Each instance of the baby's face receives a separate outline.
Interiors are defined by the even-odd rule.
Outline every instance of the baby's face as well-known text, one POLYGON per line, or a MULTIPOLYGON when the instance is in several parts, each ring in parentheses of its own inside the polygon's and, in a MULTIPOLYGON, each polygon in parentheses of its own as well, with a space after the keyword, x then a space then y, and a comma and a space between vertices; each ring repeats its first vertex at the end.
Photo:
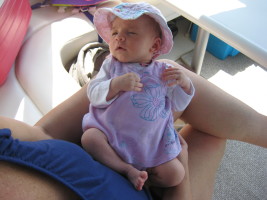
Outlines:
POLYGON ((111 53, 118 61, 123 62, 128 62, 149 63, 153 56, 159 49, 161 44, 161 40, 155 30, 152 19, 149 17, 144 15, 135 20, 123 20, 117 17, 113 22, 111 31, 110 42, 109 44, 111 53))

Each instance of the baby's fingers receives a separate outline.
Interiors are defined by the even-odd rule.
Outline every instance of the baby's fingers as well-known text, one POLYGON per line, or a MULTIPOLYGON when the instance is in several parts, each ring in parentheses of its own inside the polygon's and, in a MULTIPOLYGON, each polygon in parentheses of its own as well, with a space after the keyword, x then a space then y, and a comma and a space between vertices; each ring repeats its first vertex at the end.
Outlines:
POLYGON ((135 84, 134 91, 139 91, 137 92, 142 91, 143 85, 141 82, 136 82, 135 84))
POLYGON ((169 69, 165 69, 162 74, 162 79, 166 81, 171 80, 173 80, 179 78, 179 77, 181 73, 181 71, 179 69, 175 68, 167 68, 169 69))
POLYGON ((179 85, 178 81, 176 80, 168 80, 167 85, 167 86, 171 87, 175 85, 179 85))

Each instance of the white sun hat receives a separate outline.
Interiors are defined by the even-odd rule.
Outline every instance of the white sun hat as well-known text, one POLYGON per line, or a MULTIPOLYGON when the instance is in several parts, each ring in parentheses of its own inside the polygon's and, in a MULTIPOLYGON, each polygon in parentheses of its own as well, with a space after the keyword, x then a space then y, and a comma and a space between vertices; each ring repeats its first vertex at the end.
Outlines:
POLYGON ((172 33, 167 24, 166 20, 162 14, 159 9, 147 3, 144 2, 140 3, 123 3, 116 6, 112 8, 99 8, 96 12, 94 16, 94 23, 99 35, 105 42, 109 44, 110 40, 111 22, 117 17, 118 17, 124 20, 133 20, 138 18, 145 14, 153 18, 159 25, 161 29, 162 38, 162 44, 160 49, 157 53, 158 55, 165 54, 169 53, 172 48, 173 44, 173 38, 172 33))

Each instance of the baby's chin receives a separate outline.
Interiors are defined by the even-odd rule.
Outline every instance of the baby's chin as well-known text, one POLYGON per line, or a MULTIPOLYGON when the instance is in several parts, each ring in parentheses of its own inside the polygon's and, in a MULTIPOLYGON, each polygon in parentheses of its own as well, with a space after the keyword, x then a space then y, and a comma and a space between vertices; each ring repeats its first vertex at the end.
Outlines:
POLYGON ((143 60, 135 59, 129 59, 128 57, 124 57, 114 56, 115 59, 120 62, 125 63, 149 63, 152 61, 148 61, 148 62, 143 60))
POLYGON ((123 58, 125 57, 121 58, 123 57, 115 57, 116 60, 123 63, 134 63, 139 61, 135 60, 132 60, 128 58, 123 58))

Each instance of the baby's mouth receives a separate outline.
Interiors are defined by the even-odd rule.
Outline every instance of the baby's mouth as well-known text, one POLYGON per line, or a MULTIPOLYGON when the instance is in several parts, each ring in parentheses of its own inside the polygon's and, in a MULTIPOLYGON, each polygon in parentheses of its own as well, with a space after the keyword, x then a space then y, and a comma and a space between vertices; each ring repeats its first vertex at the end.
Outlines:
POLYGON ((126 50, 126 49, 120 46, 119 46, 115 49, 118 50, 126 50))

